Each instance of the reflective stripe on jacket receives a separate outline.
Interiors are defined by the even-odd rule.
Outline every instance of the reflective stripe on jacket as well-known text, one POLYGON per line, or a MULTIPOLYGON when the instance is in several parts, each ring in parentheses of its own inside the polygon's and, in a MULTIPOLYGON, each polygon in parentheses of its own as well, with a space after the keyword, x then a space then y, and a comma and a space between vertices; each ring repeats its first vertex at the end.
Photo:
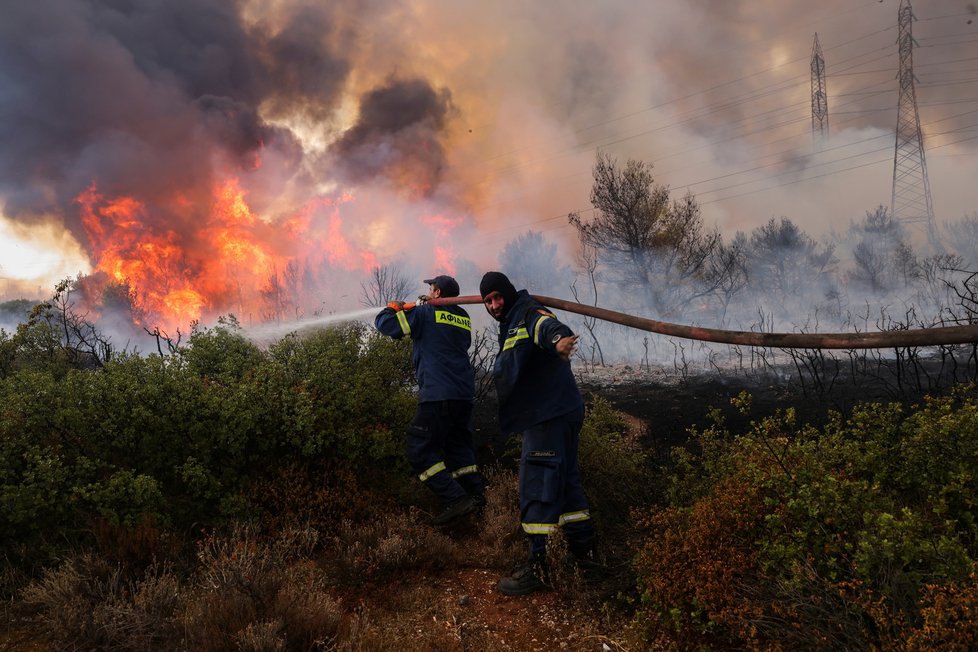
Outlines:
POLYGON ((569 362, 562 359, 556 351, 554 337, 574 335, 571 329, 559 321, 551 311, 532 299, 525 289, 517 293, 517 299, 500 324, 499 339, 500 348, 495 361, 494 376, 499 405, 500 426, 505 434, 517 432, 583 407, 583 402, 569 362))
POLYGON ((433 306, 429 304, 422 304, 396 312, 386 307, 375 317, 375 326, 382 334, 398 339, 408 336, 412 339, 413 348, 412 357, 419 390, 419 402, 450 400, 474 401, 474 374, 468 352, 471 342, 471 324, 468 312, 457 306, 433 306))

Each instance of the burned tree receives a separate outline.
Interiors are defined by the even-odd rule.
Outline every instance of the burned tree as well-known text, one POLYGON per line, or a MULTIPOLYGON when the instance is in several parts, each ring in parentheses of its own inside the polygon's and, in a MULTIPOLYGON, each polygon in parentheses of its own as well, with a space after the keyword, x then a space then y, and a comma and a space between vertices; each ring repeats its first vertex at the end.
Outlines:
POLYGON ((821 247, 801 229, 785 216, 777 220, 771 218, 768 223, 756 229, 751 233, 748 245, 750 282, 755 290, 772 300, 779 312, 783 314, 793 311, 794 306, 790 305, 800 300, 808 303, 811 298, 803 296, 812 288, 820 289, 828 280, 835 260, 833 245, 821 247))
POLYGON ((376 267, 371 270, 371 276, 370 280, 361 284, 361 296, 360 303, 367 307, 380 307, 393 300, 403 300, 407 295, 410 286, 408 281, 401 273, 396 265, 391 264, 376 267))
POLYGON ((609 156, 599 154, 595 165, 591 201, 597 215, 587 223, 576 213, 569 214, 569 221, 577 230, 582 243, 595 248, 606 265, 606 280, 631 293, 645 297, 661 315, 672 315, 693 300, 711 297, 722 284, 729 269, 712 265, 721 249, 721 235, 715 230, 707 230, 704 226, 699 207, 691 194, 678 201, 671 201, 668 187, 654 182, 651 164, 629 159, 623 168, 609 156))
POLYGON ((557 247, 555 243, 547 241, 540 232, 529 230, 506 244, 499 256, 500 265, 517 288, 529 288, 533 293, 563 296, 574 281, 574 273, 568 265, 561 263, 557 255, 557 247))

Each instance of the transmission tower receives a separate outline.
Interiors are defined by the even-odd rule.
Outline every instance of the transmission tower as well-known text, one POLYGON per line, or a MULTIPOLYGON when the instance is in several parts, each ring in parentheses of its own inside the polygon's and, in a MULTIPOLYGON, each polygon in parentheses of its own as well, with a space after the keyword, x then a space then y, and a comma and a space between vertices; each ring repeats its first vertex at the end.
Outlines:
POLYGON ((824 59, 816 31, 814 38, 811 60, 811 101, 813 141, 817 148, 820 148, 829 135, 829 122, 824 59))
POLYGON ((915 77, 913 72, 912 55, 915 42, 912 36, 912 23, 915 19, 909 0, 901 0, 898 15, 899 33, 898 37, 899 57, 899 94, 891 202, 892 217, 904 223, 923 224, 929 241, 934 248, 939 248, 933 208, 915 92, 915 77))

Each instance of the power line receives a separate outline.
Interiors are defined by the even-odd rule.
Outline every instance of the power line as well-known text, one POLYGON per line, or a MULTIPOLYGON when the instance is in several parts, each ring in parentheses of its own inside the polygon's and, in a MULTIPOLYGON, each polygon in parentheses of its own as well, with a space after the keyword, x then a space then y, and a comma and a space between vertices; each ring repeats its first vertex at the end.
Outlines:
MULTIPOLYGON (((673 121, 636 132, 598 138, 544 158, 537 158, 532 161, 503 168, 503 170, 561 157, 570 153, 579 153, 588 146, 608 147, 655 132, 682 126, 728 109, 739 107, 789 89, 796 86, 790 82, 778 81, 730 99, 729 101, 679 113, 673 121)), ((703 90, 688 94, 681 97, 588 126, 575 132, 579 134, 657 109, 681 102, 725 87, 740 81, 749 80, 802 60, 796 59, 743 76, 735 80, 713 85, 703 90)), ((865 70, 857 70, 858 67, 892 56, 895 48, 891 45, 854 55, 843 61, 852 65, 840 69, 838 63, 833 67, 836 72, 829 74, 830 78, 869 74, 886 73, 892 74, 896 71, 892 68, 865 70)), ((687 148, 656 158, 657 163, 666 158, 684 155, 696 150, 707 148, 713 145, 757 133, 757 131, 751 131, 746 133, 742 132, 692 148, 687 148)), ((783 184, 779 184, 770 188, 802 182, 808 179, 819 178, 867 166, 878 164, 878 162, 870 162, 814 176, 809 176, 783 184)), ((893 91, 866 91, 847 93, 838 97, 851 97, 853 102, 873 97, 885 95, 893 91)), ((752 114, 741 118, 732 124, 746 125, 754 121, 763 120, 765 116, 774 113, 777 109, 752 114)), ((967 63, 975 59, 964 57, 919 65, 923 67, 944 67, 958 63, 967 63)), ((857 115, 894 111, 892 107, 837 112, 833 111, 834 115, 857 115)), ((962 99, 937 101, 921 103, 926 108, 970 103, 974 100, 962 99)), ((546 223, 566 216, 566 212, 562 214, 541 220, 505 227, 507 230, 531 227, 535 224, 546 223)), ((774 162, 726 174, 720 177, 730 177, 773 166, 778 162, 774 162)), ((939 88, 953 84, 957 85, 968 83, 968 80, 955 80, 942 84, 938 82, 927 82, 927 86, 939 88)), ((846 43, 860 42, 874 35, 890 31, 894 27, 889 27, 851 40, 846 43)), ((879 150, 837 159, 836 162, 871 154, 879 150)), ((787 120, 776 125, 766 124, 767 129, 790 124, 795 120, 787 120)), ((762 147, 779 140, 788 140, 791 136, 756 145, 751 148, 762 147)), ((739 196, 765 191, 768 189, 761 189, 739 194, 739 196)), ((710 180, 686 184, 687 188, 710 180)), ((932 135, 960 132, 959 129, 932 135)), ((926 47, 938 47, 938 42, 928 41, 933 44, 926 47)), ((946 74, 950 71, 941 70, 933 74, 946 74)), ((825 49, 829 51, 834 50, 844 44, 825 49)), ((936 20, 948 16, 928 18, 927 20, 936 20)), ((818 165, 828 165, 833 161, 827 161, 818 165)), ((706 203, 713 203, 723 199, 716 199, 706 203)), ((956 142, 963 142, 971 139, 964 139, 956 142)), ((564 175, 565 180, 569 176, 581 175, 564 175)), ((949 16, 957 16, 962 14, 950 14, 949 16)), ((744 183, 757 183, 757 180, 744 183)), ((953 143, 945 143, 942 147, 953 143)), ((826 151, 834 151, 834 147, 826 151)), ((957 43, 946 43, 952 45, 957 43)))

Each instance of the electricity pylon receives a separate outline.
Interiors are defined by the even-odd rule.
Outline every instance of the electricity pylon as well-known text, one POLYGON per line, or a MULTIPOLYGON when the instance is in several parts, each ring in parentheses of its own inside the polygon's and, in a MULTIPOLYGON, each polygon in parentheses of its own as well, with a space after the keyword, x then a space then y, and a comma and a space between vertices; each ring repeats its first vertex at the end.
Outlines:
POLYGON ((819 150, 829 134, 829 122, 827 96, 827 88, 825 76, 825 64, 818 38, 816 31, 814 38, 811 60, 811 101, 813 142, 819 150))
POLYGON ((923 224, 931 246, 940 251, 939 239, 937 234, 918 111, 916 100, 912 56, 915 42, 912 36, 912 23, 915 19, 909 0, 901 0, 898 14, 899 32, 898 38, 899 54, 899 93, 891 203, 892 218, 905 223, 923 224))

